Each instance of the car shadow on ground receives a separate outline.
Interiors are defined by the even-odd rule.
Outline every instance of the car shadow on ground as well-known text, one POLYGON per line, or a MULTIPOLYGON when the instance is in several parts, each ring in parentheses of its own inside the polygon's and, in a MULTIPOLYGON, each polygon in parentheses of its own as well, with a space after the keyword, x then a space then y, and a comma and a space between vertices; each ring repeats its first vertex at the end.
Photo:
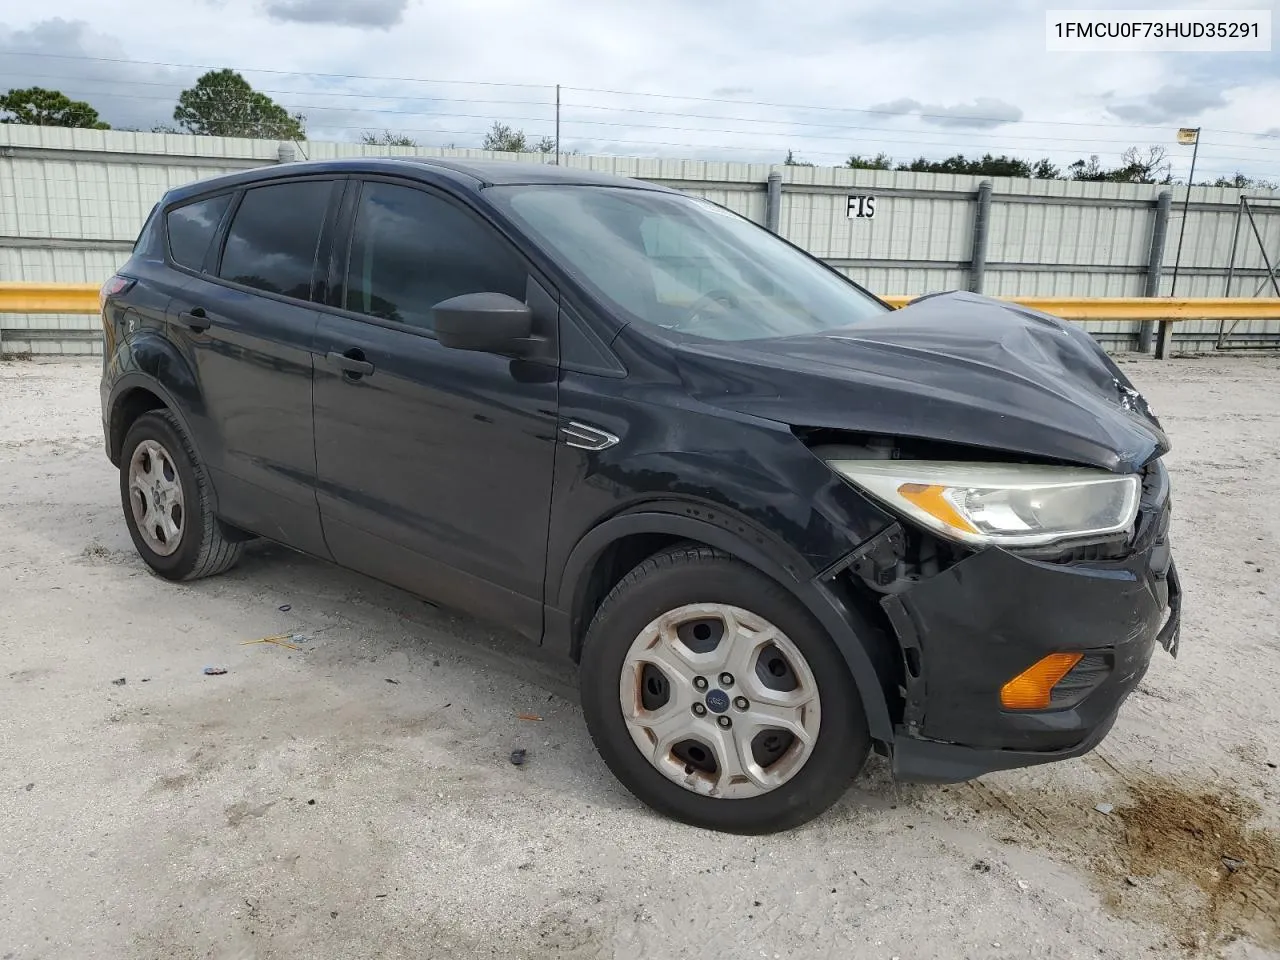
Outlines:
MULTIPOLYGON (((440 717, 431 716, 430 703, 462 700, 473 723, 489 732, 491 761, 505 758, 505 745, 532 741, 551 748, 576 768, 571 784, 548 778, 548 788, 589 792, 581 799, 653 815, 617 784, 595 752, 580 714, 576 664, 518 635, 378 581, 265 540, 250 541, 239 564, 221 577, 175 585, 155 576, 136 554, 115 500, 115 473, 108 468, 92 503, 73 504, 82 517, 78 525, 61 522, 71 505, 56 493, 50 502, 13 516, 44 553, 66 555, 75 563, 103 567, 110 593, 137 592, 139 604, 172 602, 175 612, 189 602, 200 602, 215 635, 224 628, 234 634, 247 619, 260 625, 241 638, 227 637, 228 650, 244 639, 295 633, 308 638, 303 651, 276 650, 317 676, 369 691, 374 683, 392 686, 405 697, 382 719, 399 735, 427 735, 440 717), (440 692, 465 687, 468 695, 453 699, 440 692), (541 721, 517 721, 520 714, 542 716, 541 721)), ((886 761, 873 755, 853 787, 823 820, 829 824, 864 815, 866 808, 889 809, 918 790, 894 784, 886 761)), ((95 451, 80 451, 53 467, 48 478, 55 490, 67 490, 77 473, 102 467, 83 462, 95 451)), ((383 709, 370 697, 368 710, 383 709)))
MULTIPOLYGON (((357 658, 370 662, 402 661, 420 666, 440 659, 483 674, 490 697, 473 705, 473 710, 488 712, 495 723, 509 717, 511 699, 521 687, 533 687, 541 696, 524 698, 530 701, 557 701, 572 708, 572 719, 554 730, 584 752, 612 803, 624 796, 626 805, 649 812, 617 787, 592 746, 581 716, 576 664, 516 634, 325 561, 314 559, 267 541, 253 541, 230 577, 257 590, 300 599, 350 622, 350 629, 363 638, 358 650, 336 651, 331 647, 314 661, 333 671, 357 658)), ((927 788, 895 783, 888 760, 872 754, 858 779, 826 819, 839 821, 864 815, 867 808, 891 809, 927 792, 927 788)))

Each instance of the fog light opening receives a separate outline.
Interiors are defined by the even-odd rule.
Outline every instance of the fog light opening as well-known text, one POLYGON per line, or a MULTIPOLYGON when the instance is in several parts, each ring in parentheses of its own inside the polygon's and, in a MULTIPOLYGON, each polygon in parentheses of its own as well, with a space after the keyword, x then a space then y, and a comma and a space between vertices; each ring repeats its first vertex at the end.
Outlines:
POLYGON ((1054 653, 1043 658, 1004 684, 1001 689, 1001 703, 1007 710, 1042 710, 1050 708, 1054 686, 1083 658, 1083 653, 1054 653))

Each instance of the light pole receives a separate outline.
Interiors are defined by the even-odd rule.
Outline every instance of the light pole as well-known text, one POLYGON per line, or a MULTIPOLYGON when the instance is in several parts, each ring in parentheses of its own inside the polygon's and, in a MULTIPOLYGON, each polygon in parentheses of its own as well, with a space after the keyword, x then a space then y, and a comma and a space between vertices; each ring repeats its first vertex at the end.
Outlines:
POLYGON ((1171 283, 1170 296, 1175 296, 1180 264, 1180 259, 1187 222, 1191 189, 1194 183, 1194 172, 1199 142, 1200 128, 1179 128, 1177 135, 1177 142, 1182 145, 1193 144, 1193 153, 1186 191, 1182 221, 1180 226, 1179 237, 1171 283))

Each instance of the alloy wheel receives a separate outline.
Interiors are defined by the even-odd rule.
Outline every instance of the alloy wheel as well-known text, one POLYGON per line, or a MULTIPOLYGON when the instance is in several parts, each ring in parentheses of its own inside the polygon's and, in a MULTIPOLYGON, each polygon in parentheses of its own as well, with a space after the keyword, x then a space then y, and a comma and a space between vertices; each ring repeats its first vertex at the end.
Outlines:
POLYGON ((695 603, 670 610, 649 623, 630 646, 621 671, 619 697, 625 724, 637 748, 661 774, 694 793, 723 799, 745 799, 768 793, 794 778, 813 752, 821 721, 819 692, 811 668, 794 644, 773 623, 740 607, 715 603, 695 603))
POLYGON ((169 556, 176 552, 181 543, 186 514, 182 485, 172 456, 159 442, 148 439, 138 444, 131 457, 128 476, 129 499, 136 525, 147 547, 159 556, 169 556))

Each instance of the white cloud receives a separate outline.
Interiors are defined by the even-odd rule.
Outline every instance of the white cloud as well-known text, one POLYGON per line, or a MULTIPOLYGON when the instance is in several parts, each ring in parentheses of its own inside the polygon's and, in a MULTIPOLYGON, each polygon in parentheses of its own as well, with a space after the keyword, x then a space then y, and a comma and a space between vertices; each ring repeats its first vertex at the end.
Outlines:
POLYGON ((73 99, 88 101, 113 127, 149 130, 155 125, 171 121, 177 94, 195 78, 196 72, 128 62, 133 51, 126 49, 118 38, 87 23, 53 18, 17 30, 0 23, 0 89, 39 87, 60 90, 73 99))
POLYGON ((1023 114, 1020 108, 996 98, 980 97, 971 102, 952 105, 925 104, 911 98, 900 98, 888 103, 875 105, 870 110, 888 114, 919 116, 925 123, 938 126, 977 129, 990 129, 1020 120, 1023 114))
POLYGON ((1154 92, 1141 97, 1136 102, 1108 106, 1107 111, 1117 118, 1141 123, 1184 122, 1192 120, 1207 110, 1226 106, 1227 102, 1221 91, 1194 84, 1166 84, 1154 92))
POLYGON ((364 130, 403 130, 423 144, 477 145, 493 120, 511 123, 535 137, 554 131, 554 84, 563 84, 562 134, 567 144, 599 152, 780 161, 789 148, 814 163, 837 164, 850 155, 884 152, 897 159, 991 152, 1050 158, 1061 166, 1089 153, 1114 162, 1128 145, 1167 144, 1184 174, 1185 162, 1171 140, 1182 113, 1197 107, 1196 122, 1205 128, 1196 171, 1274 170, 1280 143, 1249 134, 1267 128, 1280 97, 1280 67, 1271 55, 1049 54, 1044 51, 1044 0, 958 7, 950 0, 868 1, 855 6, 828 0, 787 7, 763 0, 651 0, 642 5, 583 5, 569 0, 476 0, 448 6, 399 0, 213 0, 181 5, 154 0, 58 0, 59 22, 29 11, 0 25, 0 88, 40 83, 91 101, 112 124, 147 127, 170 118, 177 93, 199 76, 201 69, 10 55, 15 47, 40 52, 242 69, 253 85, 306 117, 315 138, 354 139, 364 130), (896 105, 898 115, 870 112, 876 105, 896 105))
POLYGON ((387 29, 401 22, 409 0, 268 0, 264 6, 266 14, 274 20, 313 24, 329 24, 387 29))

